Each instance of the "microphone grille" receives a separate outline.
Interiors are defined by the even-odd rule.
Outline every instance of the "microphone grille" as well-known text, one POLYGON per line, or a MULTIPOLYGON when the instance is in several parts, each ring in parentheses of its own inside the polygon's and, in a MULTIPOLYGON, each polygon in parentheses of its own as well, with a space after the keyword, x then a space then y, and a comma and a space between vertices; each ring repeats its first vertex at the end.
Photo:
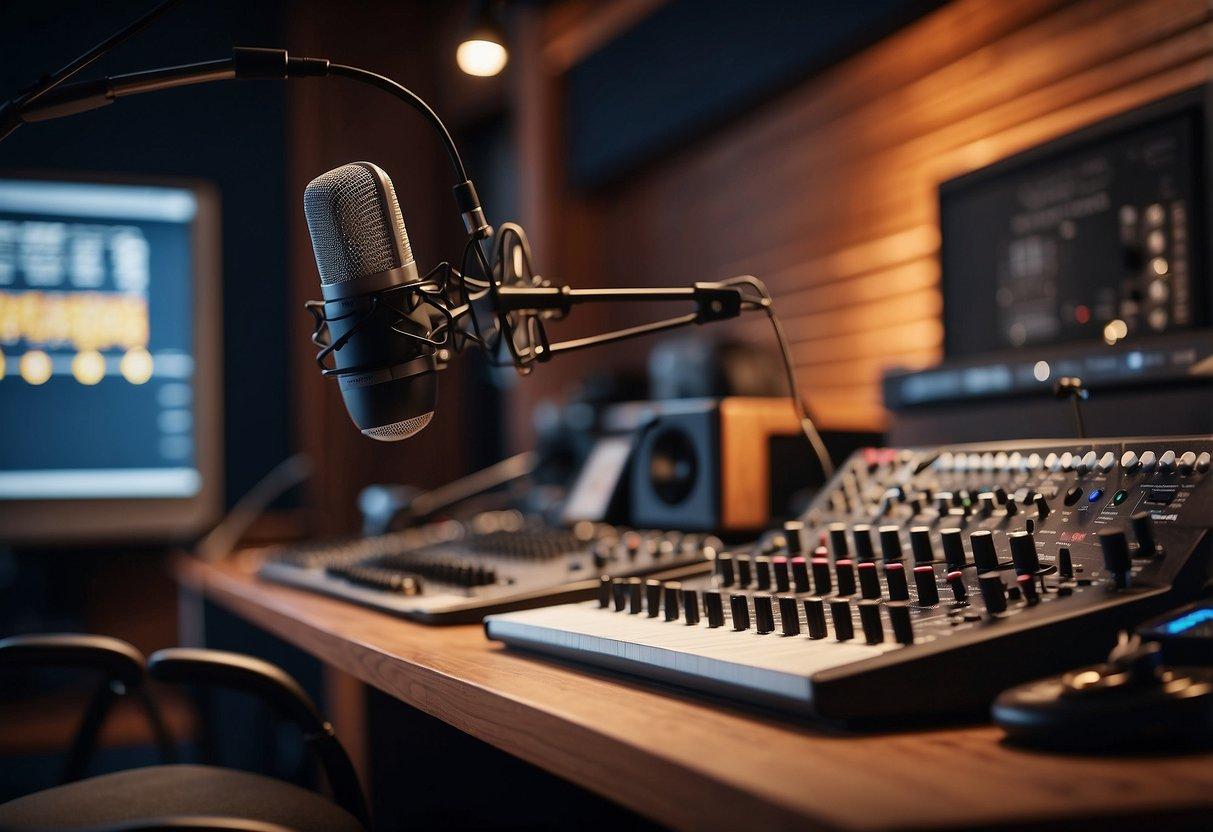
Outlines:
POLYGON ((414 261, 393 185, 383 170, 368 162, 355 162, 330 170, 311 181, 304 191, 304 211, 322 284, 334 284, 400 267, 414 261))

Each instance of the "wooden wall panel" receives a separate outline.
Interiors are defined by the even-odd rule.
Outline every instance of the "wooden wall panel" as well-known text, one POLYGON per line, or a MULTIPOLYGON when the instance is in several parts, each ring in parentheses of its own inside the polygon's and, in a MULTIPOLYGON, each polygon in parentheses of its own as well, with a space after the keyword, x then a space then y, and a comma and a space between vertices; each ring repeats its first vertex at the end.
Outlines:
MULTIPOLYGON (((676 284, 748 273, 762 277, 774 291, 806 390, 825 428, 882 429, 886 420, 877 389, 882 371, 893 366, 925 366, 941 357, 942 339, 936 189, 940 182, 1126 110, 1209 80, 1213 63, 1213 14, 1206 0, 956 0, 674 155, 658 160, 604 192, 576 193, 560 184, 559 112, 549 106, 546 127, 531 126, 522 141, 524 157, 549 159, 524 218, 551 247, 538 253, 545 273, 578 285, 676 284)), ((578 22, 593 31, 603 23, 581 3, 550 8, 548 40, 575 41, 578 22)), ((526 393, 555 388, 604 359, 588 354, 540 368, 526 393)), ((543 72, 532 69, 519 93, 556 103, 566 51, 543 72)), ((757 339, 770 337, 765 320, 746 320, 730 330, 757 339)), ((562 335, 634 319, 620 316, 569 323, 562 335)), ((649 345, 643 342, 615 354, 635 360, 649 345)), ((529 27, 539 41, 536 54, 542 55, 544 25, 529 27)))

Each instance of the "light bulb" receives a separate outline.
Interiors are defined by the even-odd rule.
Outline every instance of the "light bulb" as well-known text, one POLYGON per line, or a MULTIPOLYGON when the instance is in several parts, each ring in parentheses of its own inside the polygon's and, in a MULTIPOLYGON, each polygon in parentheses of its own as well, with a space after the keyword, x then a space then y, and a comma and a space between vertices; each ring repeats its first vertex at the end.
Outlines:
POLYGON ((480 77, 488 77, 500 74, 508 60, 508 52, 501 43, 472 35, 457 47, 456 59, 460 69, 467 74, 480 77))

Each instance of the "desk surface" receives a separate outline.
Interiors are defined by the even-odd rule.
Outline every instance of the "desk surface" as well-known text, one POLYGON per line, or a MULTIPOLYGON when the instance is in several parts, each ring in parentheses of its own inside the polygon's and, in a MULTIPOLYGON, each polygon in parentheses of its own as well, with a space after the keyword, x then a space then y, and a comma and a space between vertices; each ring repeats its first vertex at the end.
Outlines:
POLYGON ((1067 757, 1028 752, 1002 745, 998 729, 982 726, 864 735, 838 735, 665 689, 525 655, 487 641, 480 626, 426 627, 313 594, 261 582, 251 574, 256 562, 249 558, 217 568, 184 560, 179 577, 221 605, 383 691, 486 742, 663 823, 684 829, 893 829, 1015 827, 1041 822, 1085 828, 1094 818, 1207 819, 1213 808, 1213 754, 1136 758, 1067 757))

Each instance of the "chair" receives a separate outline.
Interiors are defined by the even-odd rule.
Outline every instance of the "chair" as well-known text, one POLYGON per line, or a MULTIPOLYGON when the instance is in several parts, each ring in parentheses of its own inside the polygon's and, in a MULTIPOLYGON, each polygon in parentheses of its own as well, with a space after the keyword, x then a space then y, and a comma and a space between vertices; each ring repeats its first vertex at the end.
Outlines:
POLYGON ((21 636, 0 640, 0 669, 54 666, 98 671, 102 678, 69 751, 61 785, 0 804, 0 831, 13 832, 54 829, 87 832, 130 832, 157 829, 219 830, 246 832, 362 832, 369 828, 368 814, 358 778, 346 752, 307 694, 292 677, 270 663, 239 654, 181 647, 157 651, 147 661, 134 647, 120 640, 90 635, 62 634, 21 636), (168 683, 220 686, 252 693, 301 730, 307 746, 317 758, 333 793, 333 800, 286 782, 257 774, 213 766, 176 764, 169 736, 145 684, 148 678, 168 683), (96 744, 97 735, 111 705, 121 696, 137 697, 149 721, 165 763, 80 780, 96 744))

